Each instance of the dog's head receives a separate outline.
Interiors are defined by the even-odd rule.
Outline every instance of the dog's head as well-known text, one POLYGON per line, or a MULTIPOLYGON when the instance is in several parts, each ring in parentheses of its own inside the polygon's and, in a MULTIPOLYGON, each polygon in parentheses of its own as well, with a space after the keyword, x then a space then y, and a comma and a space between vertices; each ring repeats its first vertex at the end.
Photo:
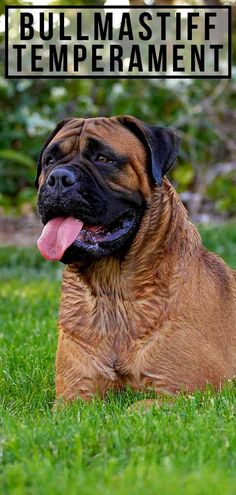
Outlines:
POLYGON ((121 117, 81 119, 67 119, 59 123, 44 145, 39 157, 36 185, 39 189, 38 209, 45 227, 38 243, 39 249, 47 259, 59 259, 66 264, 85 259, 97 259, 108 255, 120 256, 127 251, 139 227, 142 216, 149 203, 152 189, 157 186, 161 187, 163 177, 174 162, 178 151, 179 140, 172 130, 147 125, 132 116, 121 116, 121 117))

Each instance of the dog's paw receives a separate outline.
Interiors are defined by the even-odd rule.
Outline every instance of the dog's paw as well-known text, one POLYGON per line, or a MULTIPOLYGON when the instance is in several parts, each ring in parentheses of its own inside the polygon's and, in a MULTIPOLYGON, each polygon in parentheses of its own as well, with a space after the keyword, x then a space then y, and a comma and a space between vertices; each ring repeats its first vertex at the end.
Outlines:
POLYGON ((65 406, 68 402, 62 397, 56 398, 52 406, 52 414, 59 412, 64 409, 65 406))
POLYGON ((159 408, 164 405, 172 406, 174 399, 169 397, 159 397, 161 398, 151 399, 145 399, 135 402, 130 406, 128 407, 128 411, 132 412, 135 411, 142 412, 148 410, 153 407, 159 408))

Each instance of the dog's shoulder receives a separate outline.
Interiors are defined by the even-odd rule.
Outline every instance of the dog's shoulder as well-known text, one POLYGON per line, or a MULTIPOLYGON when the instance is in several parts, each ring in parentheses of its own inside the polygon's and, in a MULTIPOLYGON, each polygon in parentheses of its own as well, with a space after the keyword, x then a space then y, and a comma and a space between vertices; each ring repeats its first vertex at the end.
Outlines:
POLYGON ((219 287, 221 294, 229 294, 232 290, 236 290, 236 271, 232 269, 225 263, 223 259, 216 254, 212 252, 207 250, 203 245, 201 248, 201 257, 202 265, 209 278, 219 287))

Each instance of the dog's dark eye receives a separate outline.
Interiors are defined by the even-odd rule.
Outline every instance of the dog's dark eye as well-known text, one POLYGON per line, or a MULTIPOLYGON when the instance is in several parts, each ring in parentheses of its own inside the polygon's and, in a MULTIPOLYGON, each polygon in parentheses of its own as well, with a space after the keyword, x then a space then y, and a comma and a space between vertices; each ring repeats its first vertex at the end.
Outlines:
POLYGON ((47 156, 44 162, 44 167, 46 167, 46 168, 54 163, 54 159, 53 157, 49 155, 48 158, 47 156))
POLYGON ((106 155, 99 154, 96 159, 97 162, 104 163, 112 164, 114 162, 105 156, 106 155))

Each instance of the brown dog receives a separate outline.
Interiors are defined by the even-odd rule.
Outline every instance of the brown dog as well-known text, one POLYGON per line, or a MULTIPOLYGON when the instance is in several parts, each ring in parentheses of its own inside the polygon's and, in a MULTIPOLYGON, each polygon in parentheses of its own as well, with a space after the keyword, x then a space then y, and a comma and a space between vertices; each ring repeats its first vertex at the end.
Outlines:
POLYGON ((59 259, 68 265, 64 272, 59 320, 59 341, 57 355, 56 393, 67 401, 79 397, 89 399, 95 392, 104 395, 109 389, 120 390, 128 385, 137 390, 149 389, 170 394, 204 388, 208 383, 218 389, 225 380, 234 377, 236 369, 236 274, 220 258, 204 249, 196 229, 189 221, 185 210, 177 194, 164 175, 173 163, 178 152, 178 139, 172 131, 146 125, 133 117, 120 117, 68 120, 60 122, 40 153, 37 180, 39 187, 39 210, 45 227, 38 243, 40 251, 49 260, 59 259))

